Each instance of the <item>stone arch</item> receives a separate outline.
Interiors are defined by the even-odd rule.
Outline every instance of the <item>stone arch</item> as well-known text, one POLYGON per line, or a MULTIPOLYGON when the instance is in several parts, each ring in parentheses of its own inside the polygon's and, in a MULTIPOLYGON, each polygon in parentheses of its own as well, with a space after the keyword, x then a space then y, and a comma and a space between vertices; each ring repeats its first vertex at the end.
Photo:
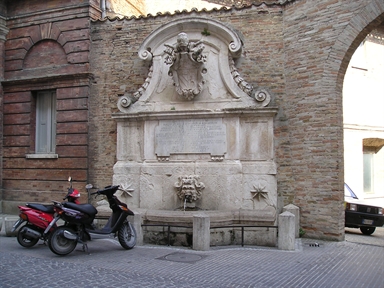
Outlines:
POLYGON ((61 45, 57 42, 53 40, 47 39, 49 40, 44 40, 40 41, 31 47, 28 51, 24 59, 23 64, 23 69, 39 68, 44 67, 50 67, 58 65, 63 65, 68 63, 66 55, 61 45))
MULTIPOLYGON (((339 36, 329 54, 324 67, 324 73, 322 79, 322 86, 329 86, 329 83, 335 83, 334 89, 337 106, 337 110, 342 114, 342 94, 343 82, 346 71, 353 54, 359 45, 372 30, 384 21, 384 2, 380 0, 374 0, 363 8, 360 13, 351 19, 350 22, 339 36), (336 82, 333 82, 332 78, 336 75, 336 82)), ((339 167, 344 167, 343 158, 343 124, 341 121, 340 126, 340 131, 338 141, 339 152, 338 163, 339 167)), ((342 181, 340 181, 340 191, 344 191, 342 181)), ((342 178, 344 174, 344 168, 340 173, 342 178)))
MULTIPOLYGON (((349 23, 338 37, 329 53, 326 61, 324 65, 324 69, 321 86, 326 87, 332 86, 337 109, 336 112, 342 115, 343 111, 343 84, 345 75, 350 61, 355 51, 368 34, 384 21, 384 2, 380 0, 373 0, 367 5, 363 7, 357 15, 350 19, 349 23)), ((344 189, 343 185, 344 179, 344 140, 343 117, 339 118, 337 145, 338 147, 337 166, 340 188, 340 197, 342 200, 344 193, 344 189)), ((340 216, 339 223, 340 227, 344 227, 344 216, 340 216)), ((344 207, 340 210, 344 211, 344 207)))
MULTIPOLYGON (((298 1, 297 6, 293 4, 286 9, 287 28, 285 41, 286 65, 286 102, 278 99, 281 118, 277 118, 276 125, 280 127, 287 127, 287 143, 283 141, 285 135, 281 133, 276 144, 279 154, 277 154, 279 167, 278 179, 278 186, 285 204, 293 203, 301 209, 300 222, 308 237, 331 239, 339 241, 344 239, 344 190, 343 186, 344 174, 344 158, 342 89, 344 76, 349 63, 354 51, 369 32, 383 20, 384 4, 381 0, 355 2, 353 14, 342 19, 330 18, 329 26, 323 26, 320 22, 316 28, 318 18, 308 19, 299 8, 308 8, 312 1, 298 1), (308 76, 304 71, 302 75, 293 63, 305 63, 306 60, 313 65, 302 68, 316 72, 306 78, 300 78, 308 76), (305 32, 300 34, 300 25, 307 25, 308 29, 319 30, 319 38, 308 36, 305 32), (295 46, 293 41, 303 40, 317 39, 317 44, 305 46, 299 43, 295 46), (329 198, 318 201, 312 199, 319 199, 319 191, 327 191, 329 198), (312 146, 314 144, 324 148, 316 151, 321 161, 314 157, 312 146), (330 224, 325 227, 318 219, 325 219, 330 224), (320 183, 328 175, 332 177, 331 181, 320 183), (343 25, 328 31, 333 25, 343 25), (305 111, 312 108, 310 114, 304 115, 305 111), (305 117, 300 118, 296 116, 301 112, 305 117), (315 56, 316 50, 324 53, 315 56), (317 131, 324 131, 324 135, 320 135, 317 131), (306 169, 312 174, 305 173, 306 169), (300 52, 307 52, 307 56, 300 52), (319 99, 325 102, 320 104, 319 99), (301 106, 303 110, 297 110, 301 106), (308 131, 307 135, 302 131, 308 131), (322 170, 329 174, 325 175, 322 170)), ((325 1, 323 5, 328 5, 332 1, 325 1)))
MULTIPOLYGON (((336 73, 335 92, 335 96, 337 100, 338 109, 342 114, 342 90, 344 77, 349 63, 354 52, 370 31, 371 31, 384 20, 384 2, 380 0, 374 0, 363 8, 359 14, 354 17, 339 36, 329 54, 325 66, 324 73, 322 79, 323 86, 329 86, 329 83, 333 83, 331 79, 336 73)), ((342 147, 343 140, 341 132, 340 143, 340 147, 342 147)), ((342 151, 340 151, 340 159, 343 159, 342 151)), ((342 129, 342 123, 340 123, 341 127, 342 129)))

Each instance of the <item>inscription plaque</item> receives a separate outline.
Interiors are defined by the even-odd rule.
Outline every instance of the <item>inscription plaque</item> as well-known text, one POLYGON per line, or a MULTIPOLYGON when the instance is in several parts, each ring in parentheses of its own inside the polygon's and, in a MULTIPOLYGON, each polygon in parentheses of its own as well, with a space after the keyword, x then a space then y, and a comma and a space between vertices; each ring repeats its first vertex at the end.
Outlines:
POLYGON ((218 119, 197 119, 175 120, 163 120, 159 121, 159 125, 155 128, 155 153, 159 156, 168 156, 171 154, 189 154, 208 153, 212 155, 225 155, 227 147, 226 138, 226 126, 222 123, 222 119, 218 119))

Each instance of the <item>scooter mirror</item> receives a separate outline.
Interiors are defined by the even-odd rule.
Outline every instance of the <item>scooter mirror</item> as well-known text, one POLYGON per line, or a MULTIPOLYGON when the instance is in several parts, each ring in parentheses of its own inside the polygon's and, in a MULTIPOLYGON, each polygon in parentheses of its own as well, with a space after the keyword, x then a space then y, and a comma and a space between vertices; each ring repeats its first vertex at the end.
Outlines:
POLYGON ((71 182, 72 180, 71 175, 70 177, 69 175, 68 182, 71 182))
POLYGON ((92 184, 88 184, 84 187, 87 189, 89 189, 93 188, 93 185, 92 184))

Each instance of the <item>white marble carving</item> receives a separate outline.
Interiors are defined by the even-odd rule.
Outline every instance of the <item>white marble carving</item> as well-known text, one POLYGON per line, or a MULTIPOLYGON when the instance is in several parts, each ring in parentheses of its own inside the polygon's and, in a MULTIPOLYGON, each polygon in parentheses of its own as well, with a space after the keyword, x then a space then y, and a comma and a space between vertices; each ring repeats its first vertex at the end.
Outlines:
MULTIPOLYGON (((198 208, 207 212, 214 211, 219 221, 226 221, 222 211, 240 211, 238 221, 252 225, 263 223, 276 224, 278 208, 276 170, 274 149, 274 118, 278 110, 268 90, 245 80, 240 74, 236 65, 241 65, 241 61, 234 61, 242 56, 242 46, 245 40, 238 31, 225 24, 213 19, 191 16, 174 20, 153 31, 143 42, 139 50, 139 57, 148 63, 134 65, 139 69, 151 67, 143 85, 135 92, 121 96, 118 103, 119 112, 112 114, 117 123, 117 161, 114 166, 114 183, 131 183, 136 192, 122 195, 130 207, 147 211, 161 211, 162 215, 185 215, 192 211, 179 211, 180 207, 198 208)), ((258 233, 256 237, 274 239, 273 232, 269 232, 269 237, 258 233)), ((155 222, 162 222, 157 217, 155 222)))
POLYGON ((134 93, 132 97, 131 97, 126 93, 121 97, 119 99, 117 105, 120 111, 124 111, 126 109, 132 104, 136 102, 143 94, 144 92, 147 88, 151 80, 153 72, 153 67, 152 65, 149 69, 148 75, 143 85, 139 88, 137 92, 134 93))
POLYGON ((256 101, 258 106, 263 107, 268 106, 271 100, 271 96, 267 89, 258 88, 257 90, 254 90, 252 94, 256 101))
POLYGON ((187 175, 185 176, 181 176, 177 179, 179 180, 174 185, 177 191, 178 196, 184 203, 188 203, 188 207, 195 207, 195 201, 196 201, 201 197, 202 191, 205 187, 204 183, 199 181, 199 176, 197 175, 187 175))
POLYGON ((245 81, 240 75, 235 65, 233 58, 230 56, 229 55, 229 59, 231 74, 234 80, 241 90, 245 92, 246 94, 250 96, 252 95, 253 87, 253 86, 245 81))
POLYGON ((261 201, 263 200, 268 204, 272 206, 273 205, 269 199, 268 193, 269 193, 267 189, 266 190, 266 186, 259 183, 258 185, 254 185, 253 187, 254 189, 250 191, 253 195, 252 198, 258 200, 256 201, 261 201))
POLYGON ((259 97, 255 97, 255 88, 240 75, 233 60, 241 56, 243 40, 237 31, 215 20, 199 17, 191 17, 189 18, 176 20, 162 26, 150 34, 144 41, 139 50, 139 57, 144 60, 150 62, 148 76, 136 92, 127 92, 119 98, 117 105, 122 113, 145 111, 158 111, 162 109, 177 110, 185 106, 185 101, 193 102, 193 109, 224 109, 230 102, 232 107, 250 107, 256 103, 258 106, 267 106, 269 102, 264 100, 260 105, 259 97), (241 101, 233 103, 232 99, 241 99, 241 101), (166 104, 166 107, 159 105, 159 102, 166 104))
POLYGON ((223 157, 226 152, 227 146, 227 140, 226 128, 221 119, 186 119, 181 121, 175 120, 163 120, 159 121, 159 125, 155 128, 155 152, 158 157, 165 157, 171 154, 183 153, 187 154, 196 153, 209 153, 209 154, 223 157))
POLYGON ((177 45, 165 44, 166 48, 165 53, 168 54, 165 58, 165 64, 171 65, 169 69, 168 75, 172 77, 177 93, 181 96, 188 100, 191 100, 202 91, 204 82, 203 76, 207 71, 204 65, 206 58, 202 53, 205 47, 202 43, 202 41, 195 42, 189 41, 187 33, 181 32, 177 37, 177 45))

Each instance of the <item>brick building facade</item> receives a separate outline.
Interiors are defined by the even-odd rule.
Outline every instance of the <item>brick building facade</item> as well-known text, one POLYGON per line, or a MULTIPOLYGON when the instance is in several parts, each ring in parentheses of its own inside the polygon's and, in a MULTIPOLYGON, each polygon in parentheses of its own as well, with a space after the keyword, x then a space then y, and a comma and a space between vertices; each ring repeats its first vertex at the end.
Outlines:
MULTIPOLYGON (((1 55, 5 55, 4 67, 1 71, 3 76, 2 83, 3 92, 1 96, 2 104, 2 164, 1 177, 2 199, 4 203, 20 203, 28 201, 48 202, 53 199, 60 199, 68 185, 65 180, 70 175, 84 186, 87 181, 88 152, 87 148, 88 134, 88 107, 90 70, 88 56, 90 48, 90 20, 100 18, 99 3, 94 1, 50 1, 50 6, 40 1, 10 1, 3 1, 2 9, 8 31, 1 55), (42 93, 51 93, 56 102, 55 129, 47 130, 43 136, 44 142, 50 141, 46 137, 53 138, 53 147, 47 147, 46 143, 39 143, 36 138, 36 124, 45 125, 46 119, 40 120, 44 115, 38 112, 37 105, 47 105, 42 102, 42 93), (55 134, 48 135, 51 131, 55 134)), ((4 204, 4 212, 14 209, 14 205, 4 204)))
POLYGON ((0 170, 3 212, 13 211, 18 203, 60 199, 66 186, 65 178, 72 175, 80 189, 87 181, 99 186, 111 184, 116 154, 116 123, 112 118, 119 95, 135 92, 143 82, 149 69, 137 56, 138 48, 151 31, 172 20, 195 15, 212 18, 232 26, 243 35, 244 43, 242 61, 237 66, 243 77, 253 85, 269 88, 279 109, 274 125, 279 208, 290 203, 297 205, 301 212, 301 226, 309 237, 342 240, 344 236, 343 183, 344 179, 342 97, 343 78, 353 53, 365 36, 384 21, 384 2, 380 0, 312 1, 268 1, 251 5, 246 4, 208 11, 168 13, 153 16, 100 19, 103 12, 103 1, 94 0, 62 1, 53 0, 43 4, 39 1, 2 1, 0 7, 0 58, 5 60, 0 73, 1 82, 0 113, 1 120, 0 170), (55 149, 44 154, 36 152, 36 106, 41 91, 53 91, 56 96, 56 124, 55 149))

